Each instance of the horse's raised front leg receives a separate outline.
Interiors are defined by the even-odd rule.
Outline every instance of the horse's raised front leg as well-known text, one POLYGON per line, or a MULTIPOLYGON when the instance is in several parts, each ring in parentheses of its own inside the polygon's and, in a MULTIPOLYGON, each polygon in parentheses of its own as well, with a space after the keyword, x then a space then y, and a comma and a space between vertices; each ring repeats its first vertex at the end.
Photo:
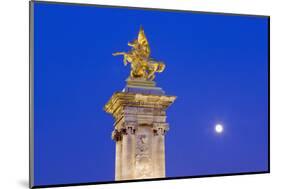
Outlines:
POLYGON ((126 66, 128 62, 127 61, 127 56, 128 55, 124 54, 123 62, 125 66, 126 66))

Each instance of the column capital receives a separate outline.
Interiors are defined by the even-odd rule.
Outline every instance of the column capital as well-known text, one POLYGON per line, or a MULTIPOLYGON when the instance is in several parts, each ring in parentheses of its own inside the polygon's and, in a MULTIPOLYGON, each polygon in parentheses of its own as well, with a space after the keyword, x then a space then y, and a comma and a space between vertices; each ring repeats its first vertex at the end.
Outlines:
POLYGON ((121 131, 119 131, 116 129, 115 128, 112 132, 112 139, 116 141, 117 143, 117 141, 121 141, 122 139, 122 135, 121 131))
POLYGON ((127 134, 131 135, 134 135, 137 128, 137 123, 135 122, 124 122, 123 125, 122 130, 121 128, 122 134, 129 135, 127 134))
POLYGON ((154 123, 153 126, 153 130, 154 136, 159 135, 165 135, 165 134, 169 129, 169 124, 167 123, 154 123))

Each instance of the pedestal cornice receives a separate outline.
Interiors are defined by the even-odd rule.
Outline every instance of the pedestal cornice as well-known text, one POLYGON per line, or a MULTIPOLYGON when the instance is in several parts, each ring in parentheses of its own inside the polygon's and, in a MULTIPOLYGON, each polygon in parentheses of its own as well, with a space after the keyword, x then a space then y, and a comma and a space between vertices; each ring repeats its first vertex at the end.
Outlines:
POLYGON ((117 116, 120 110, 127 106, 134 107, 154 108, 158 108, 164 110, 165 110, 173 103, 176 98, 176 96, 161 95, 145 94, 126 93, 124 92, 116 92, 118 93, 114 93, 110 100, 105 104, 104 110, 108 113, 113 114, 114 117, 117 118, 116 115, 117 116))

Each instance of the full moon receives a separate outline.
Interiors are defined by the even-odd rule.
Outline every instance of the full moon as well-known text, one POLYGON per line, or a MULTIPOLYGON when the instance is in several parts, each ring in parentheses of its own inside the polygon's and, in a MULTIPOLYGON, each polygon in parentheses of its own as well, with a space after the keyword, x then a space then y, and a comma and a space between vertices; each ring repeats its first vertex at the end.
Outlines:
POLYGON ((217 124, 216 126, 215 124, 215 132, 218 133, 222 133, 223 131, 223 126, 221 124, 217 124))

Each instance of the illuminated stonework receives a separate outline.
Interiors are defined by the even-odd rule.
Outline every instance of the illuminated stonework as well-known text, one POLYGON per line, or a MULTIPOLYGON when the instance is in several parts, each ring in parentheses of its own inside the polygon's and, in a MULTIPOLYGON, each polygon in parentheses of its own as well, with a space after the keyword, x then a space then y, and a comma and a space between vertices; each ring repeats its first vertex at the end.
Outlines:
POLYGON ((123 55, 123 61, 126 66, 129 62, 131 66, 130 76, 127 80, 127 84, 123 91, 114 93, 104 108, 105 112, 112 114, 115 120, 114 129, 112 133, 112 137, 116 142, 115 180, 146 179, 147 178, 161 178, 165 177, 165 133, 170 128, 166 120, 166 110, 174 101, 177 97, 165 95, 162 89, 156 86, 154 80, 156 72, 161 73, 165 68, 165 63, 152 59, 150 55, 150 46, 142 28, 140 28, 138 38, 127 44, 132 48, 129 52, 117 52, 112 55, 123 55))
POLYGON ((115 180, 145 179, 146 178, 161 178, 165 177, 165 134, 169 127, 168 123, 166 121, 166 110, 174 101, 176 97, 174 96, 167 96, 161 88, 155 86, 155 82, 141 79, 127 79, 127 85, 123 91, 124 92, 115 92, 111 98, 105 106, 105 111, 113 115, 115 119, 114 128, 112 133, 112 137, 116 142, 115 178, 115 180))

